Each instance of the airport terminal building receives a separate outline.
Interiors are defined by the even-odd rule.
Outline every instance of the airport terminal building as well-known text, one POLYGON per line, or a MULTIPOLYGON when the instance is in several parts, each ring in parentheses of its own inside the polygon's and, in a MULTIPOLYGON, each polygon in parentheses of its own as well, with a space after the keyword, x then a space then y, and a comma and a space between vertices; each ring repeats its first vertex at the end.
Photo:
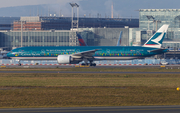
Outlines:
POLYGON ((22 45, 25 46, 71 46, 72 43, 75 43, 74 46, 79 46, 78 41, 71 42, 71 36, 76 34, 77 32, 81 34, 86 43, 90 46, 115 46, 119 37, 121 30, 122 32, 122 46, 130 46, 143 45, 153 34, 158 29, 164 24, 169 24, 168 32, 163 43, 163 47, 168 48, 176 49, 176 50, 180 48, 180 9, 139 9, 139 19, 123 18, 79 18, 79 29, 71 30, 71 19, 73 18, 67 17, 23 17, 15 18, 9 17, 11 21, 4 22, 9 19, 0 18, 0 47, 7 47, 10 49, 21 46, 21 20, 23 24, 22 30, 23 28, 23 41, 22 45), (8 27, 1 23, 7 23, 8 27))
MULTIPOLYGON (((68 30, 43 30, 41 31, 23 31, 22 46, 70 46, 70 39, 72 31, 68 30)), ((89 47, 90 46, 116 46, 120 33, 120 31, 123 31, 122 40, 124 46, 128 46, 128 38, 126 38, 129 34, 129 29, 119 28, 82 28, 78 31, 81 31, 80 34, 83 38, 89 47)), ((12 49, 10 48, 21 47, 21 31, 0 31, 0 43, 1 47, 8 47, 10 51, 12 49)), ((79 46, 78 40, 77 41, 77 45, 75 46, 79 46)), ((72 33, 76 34, 76 30, 72 33)))
POLYGON ((0 30, 11 30, 13 26, 13 22, 16 21, 20 20, 20 17, 0 17, 0 30))
POLYGON ((83 38, 89 46, 114 46, 117 44, 117 40, 119 39, 120 32, 123 31, 122 37, 122 41, 124 46, 128 46, 129 44, 128 38, 129 36, 129 27, 132 28, 138 28, 139 26, 139 20, 137 19, 124 19, 118 18, 114 19, 108 18, 80 18, 79 27, 80 28, 71 30, 71 18, 55 17, 21 17, 19 21, 15 20, 12 25, 11 29, 5 30, 1 30, 0 33, 0 47, 6 47, 10 50, 14 48, 21 47, 21 32, 22 34, 22 46, 71 46, 72 41, 71 38, 73 34, 76 38, 76 41, 73 42, 75 46, 79 46, 79 43, 76 36, 76 33, 80 33, 83 38), (22 27, 23 31, 21 31, 21 25, 22 23, 22 27))
MULTIPOLYGON (((13 26, 13 30, 20 30, 21 28, 21 24, 20 20, 21 21, 25 22, 23 24, 23 29, 28 30, 52 30, 50 29, 59 30, 70 30, 72 26, 71 27, 72 18, 70 17, 42 17, 36 16, 38 17, 21 17, 19 21, 14 21, 13 26)), ((125 28, 123 27, 128 26, 131 28, 135 28, 139 27, 139 19, 123 18, 89 18, 83 17, 85 18, 78 18, 78 28, 125 28)), ((73 18, 76 20, 77 20, 77 18, 73 18)))

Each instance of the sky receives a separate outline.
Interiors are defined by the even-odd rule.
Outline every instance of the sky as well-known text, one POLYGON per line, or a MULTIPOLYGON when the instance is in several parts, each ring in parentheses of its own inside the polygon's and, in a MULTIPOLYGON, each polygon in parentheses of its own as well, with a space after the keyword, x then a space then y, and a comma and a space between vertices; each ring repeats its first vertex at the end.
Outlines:
MULTIPOLYGON (((58 15, 59 14, 66 16, 71 16, 71 8, 69 4, 71 2, 77 3, 81 6, 79 8, 80 14, 80 16, 97 17, 95 16, 99 15, 102 17, 110 17, 111 15, 111 5, 113 2, 114 8, 114 17, 133 17, 138 18, 139 14, 138 10, 141 9, 180 9, 180 0, 3 0, 0 5, 0 16, 6 15, 7 16, 12 16, 12 14, 12 12, 17 15, 18 13, 16 10, 11 10, 11 13, 8 12, 7 14, 2 14, 3 11, 4 13, 7 9, 7 7, 15 7, 17 8, 19 6, 38 5, 46 5, 45 9, 47 9, 54 13, 55 11, 58 15)), ((24 9, 21 10, 24 14, 27 14, 27 12, 23 11, 24 9)), ((32 9, 31 13, 32 12, 37 9, 32 9)), ((36 11, 33 12, 37 12, 33 14, 35 14, 38 12, 36 11)), ((20 12, 21 15, 18 15, 19 16, 23 15, 20 12)))
MULTIPOLYGON (((53 3, 55 4, 59 3, 63 4, 68 2, 71 0, 3 0, 3 2, 1 2, 0 7, 0 8, 5 7, 21 6, 26 5, 33 5, 48 4, 53 4, 53 3)), ((73 1, 77 1, 79 0, 75 0, 73 1)))

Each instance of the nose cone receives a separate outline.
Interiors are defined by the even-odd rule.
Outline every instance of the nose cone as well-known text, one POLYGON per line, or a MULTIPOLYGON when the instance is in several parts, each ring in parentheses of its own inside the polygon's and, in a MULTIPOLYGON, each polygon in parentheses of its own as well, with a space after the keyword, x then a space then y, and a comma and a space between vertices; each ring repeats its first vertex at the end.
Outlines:
POLYGON ((8 54, 7 52, 7 57, 11 57, 12 53, 10 51, 8 54))

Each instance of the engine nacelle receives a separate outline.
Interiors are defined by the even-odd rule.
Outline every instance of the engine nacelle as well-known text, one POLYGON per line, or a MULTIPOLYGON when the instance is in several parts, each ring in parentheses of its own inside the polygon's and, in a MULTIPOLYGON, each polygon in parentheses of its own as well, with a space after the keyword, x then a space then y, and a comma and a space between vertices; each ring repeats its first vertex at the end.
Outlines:
POLYGON ((69 55, 59 55, 57 58, 57 62, 60 64, 71 64, 73 60, 71 56, 69 55))
POLYGON ((59 55, 57 58, 57 62, 60 64, 77 64, 83 60, 81 59, 73 58, 69 55, 59 55))

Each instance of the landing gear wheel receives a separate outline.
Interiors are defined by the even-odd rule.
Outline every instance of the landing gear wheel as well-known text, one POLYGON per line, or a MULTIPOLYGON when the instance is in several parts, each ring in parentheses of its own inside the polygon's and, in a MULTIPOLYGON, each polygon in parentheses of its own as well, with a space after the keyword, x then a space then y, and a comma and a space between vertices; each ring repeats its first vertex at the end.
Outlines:
POLYGON ((19 63, 18 66, 21 66, 21 63, 19 63))
POLYGON ((91 63, 90 66, 96 66, 96 64, 95 63, 91 63))
POLYGON ((85 63, 80 64, 83 66, 85 66, 85 63))

